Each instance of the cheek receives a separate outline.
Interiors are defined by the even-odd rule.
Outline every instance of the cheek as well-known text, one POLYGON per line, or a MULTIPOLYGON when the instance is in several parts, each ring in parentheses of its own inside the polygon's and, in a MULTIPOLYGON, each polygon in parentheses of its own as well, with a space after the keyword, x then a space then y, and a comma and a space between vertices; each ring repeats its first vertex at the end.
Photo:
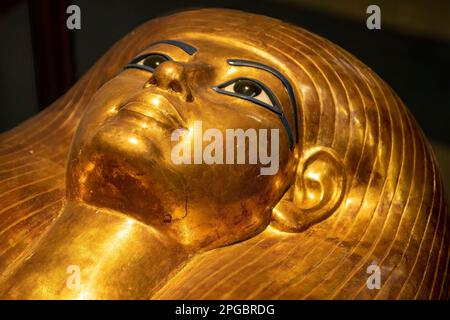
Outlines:
MULTIPOLYGON (((285 129, 277 115, 256 105, 231 97, 227 97, 213 92, 205 93, 200 96, 196 96, 195 107, 185 114, 188 119, 189 127, 189 143, 183 143, 187 148, 183 150, 183 155, 187 153, 186 161, 191 164, 181 164, 176 167, 188 181, 194 197, 200 202, 214 202, 222 206, 226 206, 230 203, 258 197, 262 194, 269 201, 278 195, 283 186, 278 180, 280 175, 284 175, 289 162, 289 139, 285 129)), ((172 148, 176 147, 179 142, 172 142, 172 148)))
POLYGON ((248 128, 244 130, 239 129, 232 131, 234 135, 230 135, 231 129, 221 130, 210 128, 203 130, 194 127, 192 135, 189 139, 189 143, 181 142, 172 148, 182 147, 177 150, 182 157, 176 159, 178 163, 175 168, 184 178, 188 183, 191 194, 191 199, 195 199, 199 203, 213 204, 218 206, 225 207, 232 203, 246 201, 250 199, 260 202, 270 202, 277 197, 283 188, 282 181, 289 165, 289 156, 290 152, 287 143, 281 145, 279 137, 275 138, 276 133, 266 129, 264 134, 258 133, 250 134, 248 128), (207 132, 214 132, 214 139, 207 139, 207 132))
POLYGON ((186 110, 185 115, 191 125, 196 121, 201 121, 204 130, 210 129, 218 129, 224 132, 228 129, 254 130, 259 134, 264 134, 269 137, 269 145, 272 137, 277 137, 280 148, 289 147, 290 141, 285 127, 277 114, 253 103, 239 98, 227 96, 210 90, 206 90, 197 96, 195 106, 186 110))

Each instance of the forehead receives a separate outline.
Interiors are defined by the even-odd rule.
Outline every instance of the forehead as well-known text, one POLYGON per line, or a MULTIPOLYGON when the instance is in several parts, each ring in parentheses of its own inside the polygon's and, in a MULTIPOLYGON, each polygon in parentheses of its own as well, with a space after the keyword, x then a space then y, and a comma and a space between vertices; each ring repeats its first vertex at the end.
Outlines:
POLYGON ((273 64, 274 57, 272 55, 272 49, 261 41, 257 40, 251 42, 240 39, 232 38, 224 36, 207 34, 191 34, 175 34, 169 37, 157 40, 149 44, 144 52, 159 50, 172 53, 183 61, 189 58, 195 58, 204 60, 208 60, 234 58, 253 60, 269 65, 273 64), (196 53, 190 54, 181 48, 166 42, 174 41, 194 47, 196 53))

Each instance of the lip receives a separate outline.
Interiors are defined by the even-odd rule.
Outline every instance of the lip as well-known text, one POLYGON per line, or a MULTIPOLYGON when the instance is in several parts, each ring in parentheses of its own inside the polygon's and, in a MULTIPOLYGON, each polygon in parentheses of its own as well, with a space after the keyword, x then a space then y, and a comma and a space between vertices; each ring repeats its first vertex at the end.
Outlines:
POLYGON ((164 109, 162 109, 153 105, 145 103, 138 101, 133 101, 125 104, 121 109, 121 110, 134 113, 149 119, 158 123, 166 127, 175 128, 185 128, 183 120, 176 110, 170 110, 174 108, 170 105, 164 103, 164 109))

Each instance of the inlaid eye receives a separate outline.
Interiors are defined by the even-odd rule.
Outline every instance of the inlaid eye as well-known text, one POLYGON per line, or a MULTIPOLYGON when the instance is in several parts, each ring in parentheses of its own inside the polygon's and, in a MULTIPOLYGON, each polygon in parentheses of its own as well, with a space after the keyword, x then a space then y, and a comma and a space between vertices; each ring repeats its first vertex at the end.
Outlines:
POLYGON ((169 60, 166 56, 158 54, 152 54, 141 60, 142 64, 149 67, 153 69, 155 69, 162 63, 169 60))
POLYGON ((222 93, 225 93, 249 100, 257 103, 272 107, 274 106, 273 99, 268 95, 271 95, 270 90, 263 85, 263 84, 256 80, 245 78, 239 78, 230 81, 217 87, 222 93))
POLYGON ((240 94, 250 97, 255 97, 259 95, 263 90, 259 84, 253 81, 246 79, 239 79, 234 83, 233 88, 234 92, 240 94))
POLYGON ((125 66, 125 69, 138 69, 150 72, 154 72, 156 68, 164 62, 172 60, 170 57, 164 54, 158 53, 149 53, 147 54, 141 55, 134 58, 130 63, 125 66))

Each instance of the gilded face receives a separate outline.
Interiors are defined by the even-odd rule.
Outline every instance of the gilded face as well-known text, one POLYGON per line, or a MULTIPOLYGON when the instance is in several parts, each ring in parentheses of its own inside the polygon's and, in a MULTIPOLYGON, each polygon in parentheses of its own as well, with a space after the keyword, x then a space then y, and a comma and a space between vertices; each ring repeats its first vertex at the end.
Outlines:
POLYGON ((296 125, 295 102, 291 86, 283 71, 273 68, 268 54, 263 57, 231 43, 192 38, 181 40, 162 40, 151 45, 137 56, 115 77, 108 82, 94 95, 78 129, 72 149, 68 172, 68 193, 70 198, 125 213, 157 229, 166 232, 183 243, 197 247, 212 247, 227 244, 250 237, 265 228, 271 219, 271 211, 288 187, 294 174, 294 157, 298 137, 296 125), (230 141, 230 130, 257 133, 246 137, 245 146, 238 141, 238 136, 230 141), (272 166, 270 174, 261 174, 261 169, 272 166), (271 156, 271 163, 264 162, 261 154, 271 156), (174 154, 183 156, 183 161, 174 161, 174 154), (238 160, 238 155, 244 149, 245 160, 238 160), (213 155, 214 162, 206 160, 205 154, 213 155), (252 149, 257 143, 258 147, 250 161, 252 149), (230 151, 235 152, 231 158, 226 158, 230 151), (219 138, 222 142, 211 147, 219 138))

